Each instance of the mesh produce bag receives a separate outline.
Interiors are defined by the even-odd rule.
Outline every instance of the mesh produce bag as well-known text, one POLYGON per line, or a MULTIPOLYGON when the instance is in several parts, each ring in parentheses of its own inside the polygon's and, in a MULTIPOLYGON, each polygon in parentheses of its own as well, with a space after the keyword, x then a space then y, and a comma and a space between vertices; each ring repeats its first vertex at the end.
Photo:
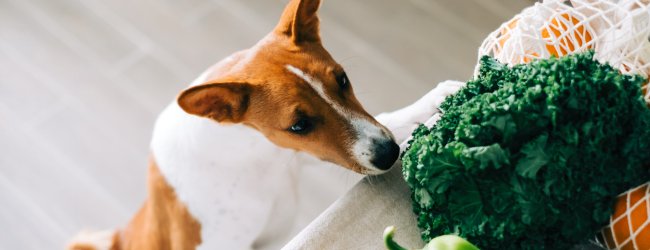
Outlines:
MULTIPOLYGON (((603 63, 608 63, 627 74, 638 74, 647 78, 650 74, 650 0, 573 0, 569 1, 551 0, 547 0, 525 9, 519 14, 503 24, 486 38, 479 49, 479 58, 485 55, 493 56, 500 62, 511 65, 529 62, 534 59, 554 56, 559 57, 569 54, 592 49, 596 52, 595 58, 603 63)), ((646 101, 650 104, 650 91, 645 91, 646 101)), ((478 65, 475 72, 478 72, 478 65)))

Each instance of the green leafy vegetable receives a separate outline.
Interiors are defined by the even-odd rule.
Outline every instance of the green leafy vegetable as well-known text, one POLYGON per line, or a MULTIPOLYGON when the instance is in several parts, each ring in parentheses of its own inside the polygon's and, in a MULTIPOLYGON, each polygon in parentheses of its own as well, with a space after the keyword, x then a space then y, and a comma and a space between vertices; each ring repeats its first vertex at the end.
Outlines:
POLYGON ((440 107, 444 114, 433 128, 420 127, 416 131, 408 149, 402 156, 404 177, 413 191, 414 209, 425 241, 438 235, 457 234, 471 241, 483 249, 569 249, 575 244, 591 238, 610 218, 614 197, 630 188, 650 180, 650 172, 647 167, 650 159, 650 112, 642 98, 641 87, 646 80, 640 77, 623 75, 610 66, 593 61, 593 51, 564 57, 538 61, 510 68, 488 57, 481 58, 480 75, 457 93, 447 98, 440 107))

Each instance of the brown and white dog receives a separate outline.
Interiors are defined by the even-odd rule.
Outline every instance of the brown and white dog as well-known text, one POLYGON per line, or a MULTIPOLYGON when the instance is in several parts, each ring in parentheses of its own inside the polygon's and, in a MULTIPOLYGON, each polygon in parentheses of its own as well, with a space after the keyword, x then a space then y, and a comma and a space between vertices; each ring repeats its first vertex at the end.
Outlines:
POLYGON ((122 230, 100 234, 82 234, 72 241, 71 249, 256 249, 277 246, 287 239, 292 217, 296 212, 291 202, 283 200, 281 193, 292 184, 286 170, 293 165, 301 165, 322 160, 337 164, 359 173, 375 175, 386 172, 397 159, 400 150, 395 140, 402 141, 409 135, 414 125, 431 117, 442 100, 434 90, 413 105, 396 112, 379 116, 379 120, 393 129, 397 137, 364 110, 355 97, 350 82, 344 70, 322 46, 319 35, 319 20, 316 14, 320 0, 292 0, 286 8, 276 28, 253 47, 233 54, 210 68, 161 113, 156 123, 152 139, 148 183, 148 197, 143 206, 128 225, 122 230))

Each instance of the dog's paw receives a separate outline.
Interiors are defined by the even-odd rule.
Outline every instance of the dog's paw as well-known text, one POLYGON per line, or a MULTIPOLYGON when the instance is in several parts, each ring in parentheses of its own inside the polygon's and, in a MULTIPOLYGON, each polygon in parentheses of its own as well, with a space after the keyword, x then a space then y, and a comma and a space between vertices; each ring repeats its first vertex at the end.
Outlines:
POLYGON ((437 120, 434 118, 439 111, 439 107, 446 97, 457 92, 461 88, 466 85, 464 82, 454 81, 450 81, 440 82, 437 86, 411 105, 396 111, 389 113, 383 113, 376 117, 379 122, 385 125, 388 129, 392 131, 396 141, 401 142, 407 139, 415 128, 421 124, 429 126, 437 120))
POLYGON ((83 231, 79 233, 70 240, 66 249, 71 250, 107 250, 116 249, 114 247, 117 235, 115 231, 111 230, 96 232, 88 231, 83 231))
MULTIPOLYGON (((426 94, 415 103, 414 103, 420 111, 428 113, 427 118, 428 118, 438 111, 439 106, 440 106, 447 96, 451 95, 457 92, 460 88, 464 87, 466 83, 464 82, 449 80, 437 84, 437 86, 426 94)), ((421 122, 424 123, 424 121, 421 122)))
POLYGON ((455 93, 466 84, 463 82, 449 80, 440 83, 433 89, 426 94, 408 108, 410 115, 411 123, 422 124, 426 124, 437 113, 439 113, 439 108, 442 103, 446 97, 455 93))

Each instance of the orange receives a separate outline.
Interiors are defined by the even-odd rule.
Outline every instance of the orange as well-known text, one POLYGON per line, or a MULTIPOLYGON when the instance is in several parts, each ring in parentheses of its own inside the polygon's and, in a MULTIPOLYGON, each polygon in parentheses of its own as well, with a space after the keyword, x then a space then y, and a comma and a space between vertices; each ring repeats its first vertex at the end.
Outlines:
MULTIPOLYGON (((541 33, 542 38, 546 41, 546 48, 550 54, 559 57, 575 51, 576 48, 579 48, 588 43, 592 40, 592 36, 582 23, 581 24, 579 19, 567 13, 557 16, 555 16, 550 19, 549 24, 542 28, 541 33), (557 43, 559 51, 555 48, 557 43)), ((591 48, 591 45, 586 48, 591 48)))
MULTIPOLYGON (((509 21, 505 27, 501 28, 499 36, 497 37, 497 41, 499 45, 496 49, 496 53, 500 53, 503 48, 505 44, 511 37, 511 32, 517 27, 519 19, 518 18, 514 18, 509 21)), ((512 57, 512 61, 506 62, 512 64, 525 63, 529 63, 535 58, 539 57, 539 54, 534 52, 529 51, 525 51, 524 55, 513 58, 512 57)))
POLYGON ((498 47, 502 49, 505 43, 509 38, 510 40, 510 32, 516 27, 518 23, 518 19, 516 18, 511 19, 508 24, 500 30, 500 34, 498 40, 500 47, 498 47))
POLYGON ((642 249, 650 249, 650 214, 648 214, 650 206, 650 182, 639 187, 632 189, 626 193, 618 197, 616 203, 613 215, 611 219, 613 222, 602 230, 602 236, 608 249, 634 249, 634 245, 642 249))

